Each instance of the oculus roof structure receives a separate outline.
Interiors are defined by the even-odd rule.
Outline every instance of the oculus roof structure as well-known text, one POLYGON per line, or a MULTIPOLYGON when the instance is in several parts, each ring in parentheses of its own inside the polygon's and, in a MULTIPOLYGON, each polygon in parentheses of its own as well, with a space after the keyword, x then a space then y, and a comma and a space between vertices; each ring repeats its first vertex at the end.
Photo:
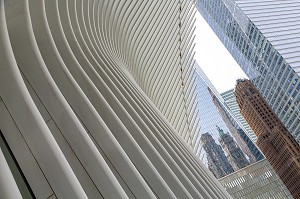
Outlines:
POLYGON ((0 127, 1 131, 0 160, 0 187, 1 197, 18 199, 26 196, 34 198, 165 198, 231 198, 228 194, 193 154, 187 143, 192 146, 194 133, 193 104, 194 88, 191 77, 192 72, 193 35, 194 11, 192 2, 172 0, 167 1, 87 0, 38 0, 8 1, 0 0, 0 127), (13 171, 12 167, 19 168, 13 171))

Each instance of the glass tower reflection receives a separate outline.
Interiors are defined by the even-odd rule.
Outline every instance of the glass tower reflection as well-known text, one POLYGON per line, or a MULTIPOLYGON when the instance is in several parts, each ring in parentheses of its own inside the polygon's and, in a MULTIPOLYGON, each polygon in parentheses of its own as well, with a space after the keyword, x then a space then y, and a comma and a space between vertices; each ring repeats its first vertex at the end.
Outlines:
POLYGON ((237 62, 254 84, 264 98, 296 140, 300 143, 300 119, 299 115, 300 109, 300 82, 299 78, 300 72, 300 29, 297 11, 300 5, 300 0, 274 1, 270 1, 264 0, 260 1, 252 0, 198 0, 196 4, 199 11, 237 62))
MULTIPOLYGON (((220 154, 224 153, 219 141, 220 139, 219 129, 220 129, 230 136, 234 142, 238 144, 237 148, 240 148, 240 152, 242 151, 242 155, 247 159, 242 161, 253 163, 264 158, 260 152, 243 131, 242 128, 234 118, 235 117, 228 117, 227 114, 232 115, 229 109, 222 110, 226 108, 221 96, 204 73, 196 63, 195 66, 198 75, 196 77, 197 101, 200 103, 197 107, 198 114, 200 118, 199 121, 200 131, 201 135, 198 136, 196 143, 200 143, 201 147, 197 147, 196 153, 200 158, 214 174, 217 177, 221 177, 241 168, 238 167, 231 169, 227 169, 229 168, 224 162, 228 161, 228 158, 234 155, 225 151, 226 157, 221 158, 220 154), (223 151, 218 150, 218 152, 213 153, 211 148, 219 148, 223 151), (212 155, 212 154, 219 154, 218 158, 212 155), (225 167, 220 170, 218 168, 223 165, 225 167), (253 144, 249 148, 249 143, 253 144), (244 139, 243 135, 244 136, 249 139, 244 139)), ((249 165, 238 162, 233 164, 245 165, 241 167, 249 165)))

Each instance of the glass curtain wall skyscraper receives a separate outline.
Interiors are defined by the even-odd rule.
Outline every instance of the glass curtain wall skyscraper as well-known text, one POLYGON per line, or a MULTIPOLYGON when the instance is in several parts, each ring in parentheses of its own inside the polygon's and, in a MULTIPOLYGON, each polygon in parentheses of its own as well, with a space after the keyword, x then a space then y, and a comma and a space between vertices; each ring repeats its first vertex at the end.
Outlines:
MULTIPOLYGON (((199 120, 198 125, 200 129, 200 134, 208 134, 217 143, 215 144, 220 144, 219 141, 220 136, 219 129, 223 129, 224 133, 228 133, 233 136, 235 141, 246 155, 248 160, 251 164, 264 158, 260 152, 247 136, 242 129, 243 129, 236 120, 233 116, 229 109, 225 107, 224 101, 218 92, 212 84, 199 65, 195 62, 195 68, 197 72, 195 75, 196 88, 198 92, 197 99, 198 104, 197 106, 197 110, 199 113, 199 120)), ((202 150, 205 144, 202 141, 206 139, 201 139, 202 136, 198 136, 196 143, 200 147, 194 147, 197 149, 196 154, 203 162, 209 166, 212 166, 209 162, 205 152, 202 150)), ((232 156, 227 151, 226 156, 232 156)), ((211 141, 206 143, 212 143, 211 141)), ((227 168, 222 168, 225 170, 227 168)))
POLYGON ((256 136, 248 124, 240 113, 240 110, 238 106, 234 92, 234 89, 231 89, 225 92, 221 93, 221 95, 224 100, 224 102, 240 123, 244 128, 245 130, 245 132, 254 143, 256 142, 257 138, 256 136))
POLYGON ((260 1, 252 0, 197 0, 196 3, 197 8, 202 15, 253 83, 270 106, 296 140, 300 143, 300 116, 299 118, 300 107, 299 103, 300 97, 300 82, 299 78, 300 72, 300 37, 299 14, 300 0, 294 0, 281 1, 273 0, 264 0, 260 1))
POLYGON ((239 146, 243 148, 242 149, 247 155, 249 157, 250 163, 251 163, 255 162, 252 160, 256 159, 257 161, 262 159, 264 158, 262 154, 255 145, 255 142, 251 140, 251 138, 247 133, 247 129, 244 128, 243 123, 240 122, 239 118, 235 116, 235 115, 227 105, 225 100, 223 98, 219 99, 215 96, 213 96, 213 100, 221 115, 225 123, 226 123, 234 137, 238 143, 244 143, 247 145, 241 145, 239 146))
MULTIPOLYGON (((195 66, 197 70, 198 74, 196 74, 197 89, 198 93, 197 98, 199 103, 197 106, 197 108, 199 112, 199 126, 201 134, 207 133, 211 134, 213 138, 217 141, 219 137, 219 134, 216 126, 218 126, 224 130, 226 132, 230 132, 230 131, 226 124, 223 120, 218 110, 213 101, 212 91, 212 89, 214 93, 218 93, 200 67, 196 64, 195 66)), ((201 148, 198 147, 198 151, 196 151, 196 155, 202 156, 201 149, 201 148)), ((196 144, 202 144, 200 143, 196 142, 198 143, 196 144)), ((197 139, 199 140, 200 136, 197 139)))

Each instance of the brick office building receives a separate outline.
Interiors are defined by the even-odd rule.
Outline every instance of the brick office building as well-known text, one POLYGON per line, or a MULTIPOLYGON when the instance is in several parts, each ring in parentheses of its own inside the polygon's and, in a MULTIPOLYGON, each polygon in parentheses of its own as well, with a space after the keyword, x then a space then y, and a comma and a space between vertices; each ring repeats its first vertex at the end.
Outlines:
POLYGON ((257 90, 249 80, 238 80, 235 90, 235 94, 241 111, 241 113, 252 129, 258 138, 256 143, 279 176, 293 196, 295 198, 300 198, 300 147, 264 100, 260 95, 257 90))

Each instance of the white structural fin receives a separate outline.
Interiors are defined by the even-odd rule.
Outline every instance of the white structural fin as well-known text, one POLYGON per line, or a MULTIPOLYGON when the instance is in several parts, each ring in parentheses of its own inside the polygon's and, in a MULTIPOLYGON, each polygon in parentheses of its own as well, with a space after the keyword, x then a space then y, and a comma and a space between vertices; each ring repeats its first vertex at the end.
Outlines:
MULTIPOLYGON (((21 198, 26 191, 33 198, 94 198, 171 198, 195 198, 212 199, 231 198, 225 190, 197 158, 193 151, 197 151, 199 130, 197 126, 199 118, 196 109, 196 96, 193 65, 194 9, 193 1, 171 0, 167 1, 87 0, 26 0, 20 1, 0 0, 0 122, 1 138, 8 144, 4 146, 9 149, 22 176, 22 181, 26 186, 19 185, 13 172, 0 173, 9 179, 9 189, 0 181, 0 190, 7 189, 7 198, 21 198)), ((10 165, 6 163, 4 156, 0 153, 0 168, 10 169, 10 165)))

